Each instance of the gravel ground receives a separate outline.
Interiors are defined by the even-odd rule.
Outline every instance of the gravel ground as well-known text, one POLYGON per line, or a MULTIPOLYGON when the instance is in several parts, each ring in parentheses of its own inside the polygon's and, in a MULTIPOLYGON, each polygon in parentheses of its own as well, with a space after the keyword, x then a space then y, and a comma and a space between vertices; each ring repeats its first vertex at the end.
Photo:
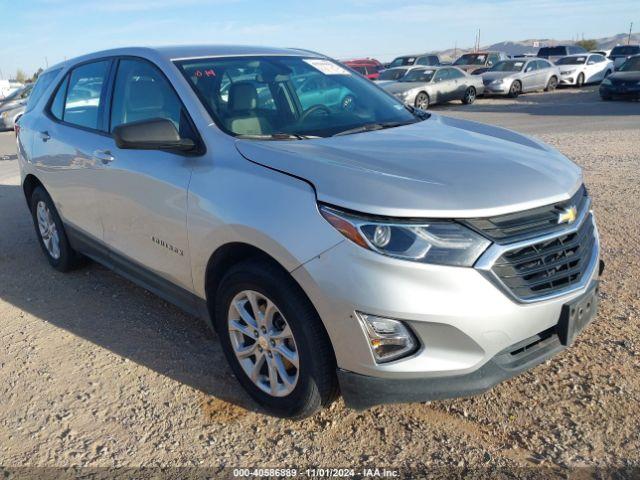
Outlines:
POLYGON ((524 474, 537 472, 530 467, 549 467, 544 475, 563 475, 578 467, 640 467, 640 286, 640 105, 636 103, 600 103, 592 89, 525 96, 518 100, 482 100, 467 109, 454 104, 438 108, 440 113, 500 124, 538 135, 581 165, 594 202, 607 266, 602 287, 601 311, 595 321, 579 338, 574 347, 550 361, 475 398, 448 401, 379 407, 363 412, 347 410, 341 400, 312 418, 297 423, 262 415, 236 385, 215 338, 199 322, 95 263, 71 274, 60 274, 49 268, 38 247, 18 182, 12 134, 0 134, 0 415, 0 465, 40 467, 259 466, 392 467, 415 473, 426 470, 446 477, 454 472, 440 467, 461 467, 456 472, 505 472, 504 467, 524 474))

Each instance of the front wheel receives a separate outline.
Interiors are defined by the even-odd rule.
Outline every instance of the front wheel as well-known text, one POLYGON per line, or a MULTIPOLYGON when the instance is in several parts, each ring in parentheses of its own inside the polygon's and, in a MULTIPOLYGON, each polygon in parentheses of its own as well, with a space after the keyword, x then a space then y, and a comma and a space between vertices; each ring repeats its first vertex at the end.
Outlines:
POLYGON ((425 92, 422 92, 418 93, 415 99, 414 104, 415 107, 423 110, 427 110, 429 108, 430 104, 430 100, 429 95, 425 92))
POLYGON ((549 80, 545 89, 547 92, 553 91, 557 88, 558 84, 558 79, 554 76, 552 76, 549 80))
POLYGON ((511 98, 517 98, 520 94, 522 90, 522 86, 520 82, 520 81, 515 80, 511 85, 508 96, 511 98))
POLYGON ((334 399, 337 394, 337 386, 335 357, 328 336, 316 311, 294 280, 278 267, 266 261, 247 261, 233 267, 224 277, 217 292, 215 304, 215 322, 225 355, 238 381, 257 403, 274 415, 291 418, 303 418, 311 415, 334 399))
POLYGON ((469 87, 465 92, 464 97, 463 95, 462 103, 467 105, 472 104, 475 102, 477 96, 475 87, 469 87))
POLYGON ((580 73, 577 78, 576 83, 576 88, 580 88, 584 86, 585 82, 585 75, 582 73, 580 73))

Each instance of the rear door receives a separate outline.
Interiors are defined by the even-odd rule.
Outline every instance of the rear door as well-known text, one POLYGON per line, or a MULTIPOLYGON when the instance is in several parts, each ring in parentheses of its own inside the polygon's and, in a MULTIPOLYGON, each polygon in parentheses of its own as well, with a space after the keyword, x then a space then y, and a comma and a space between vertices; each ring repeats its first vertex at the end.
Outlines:
POLYGON ((436 98, 431 100, 431 102, 445 102, 452 98, 454 88, 454 84, 450 77, 450 68, 443 68, 436 71, 433 81, 435 85, 436 98))
POLYGON ((522 87, 523 92, 534 90, 536 87, 537 63, 537 60, 531 60, 525 66, 521 75, 522 87))
POLYGON ((34 123, 33 155, 32 159, 63 220, 69 225, 98 240, 102 240, 103 233, 99 210, 100 203, 103 199, 100 184, 101 174, 105 166, 101 158, 101 152, 108 148, 109 141, 104 124, 104 112, 106 101, 106 87, 112 64, 110 58, 82 64, 71 69, 59 84, 45 111, 34 123))
MULTIPOLYGON (((188 290, 193 288, 187 244, 187 193, 193 165, 197 158, 169 151, 119 149, 112 138, 108 138, 109 144, 108 153, 111 159, 105 169, 103 180, 105 194, 101 203, 105 242, 114 254, 114 260, 126 260, 130 269, 139 265, 163 278, 188 290)), ((138 58, 123 58, 118 60, 113 87, 109 125, 109 132, 119 125, 160 118, 171 120, 183 137, 198 138, 192 123, 179 97, 163 73, 148 61, 138 58)))
POLYGON ((452 83, 452 89, 451 93, 449 97, 450 100, 461 100, 464 96, 464 94, 469 84, 468 78, 466 74, 459 70, 452 67, 449 71, 449 78, 452 83))

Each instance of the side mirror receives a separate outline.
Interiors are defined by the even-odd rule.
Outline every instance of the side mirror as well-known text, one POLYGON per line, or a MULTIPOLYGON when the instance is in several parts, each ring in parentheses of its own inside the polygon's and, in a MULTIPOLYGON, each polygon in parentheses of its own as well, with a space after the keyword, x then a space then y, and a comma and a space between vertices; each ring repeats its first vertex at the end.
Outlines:
POLYGON ((113 136, 117 146, 122 149, 159 150, 167 150, 190 151, 196 147, 195 142, 191 139, 185 138, 181 138, 179 132, 170 120, 157 118, 157 119, 146 120, 124 124, 115 127, 113 131, 113 136))
POLYGON ((588 60, 587 65, 593 65, 597 62, 593 61, 589 61, 588 60))

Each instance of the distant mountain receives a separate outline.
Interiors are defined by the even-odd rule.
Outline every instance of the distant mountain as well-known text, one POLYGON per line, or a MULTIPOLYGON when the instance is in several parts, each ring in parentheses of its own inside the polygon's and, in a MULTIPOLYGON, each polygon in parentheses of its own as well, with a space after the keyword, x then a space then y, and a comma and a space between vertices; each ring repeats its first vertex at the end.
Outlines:
MULTIPOLYGON (((536 54, 539 48, 544 46, 563 45, 573 45, 575 40, 536 39, 535 39, 530 39, 521 41, 505 41, 486 46, 481 47, 481 50, 502 51, 509 55, 536 54)), ((618 45, 623 45, 627 43, 628 35, 622 33, 610 37, 595 39, 600 49, 611 49, 618 45)), ((453 60, 464 53, 474 51, 471 49, 450 49, 437 52, 443 60, 453 60)), ((631 35, 631 44, 640 44, 640 33, 635 33, 631 35)))

